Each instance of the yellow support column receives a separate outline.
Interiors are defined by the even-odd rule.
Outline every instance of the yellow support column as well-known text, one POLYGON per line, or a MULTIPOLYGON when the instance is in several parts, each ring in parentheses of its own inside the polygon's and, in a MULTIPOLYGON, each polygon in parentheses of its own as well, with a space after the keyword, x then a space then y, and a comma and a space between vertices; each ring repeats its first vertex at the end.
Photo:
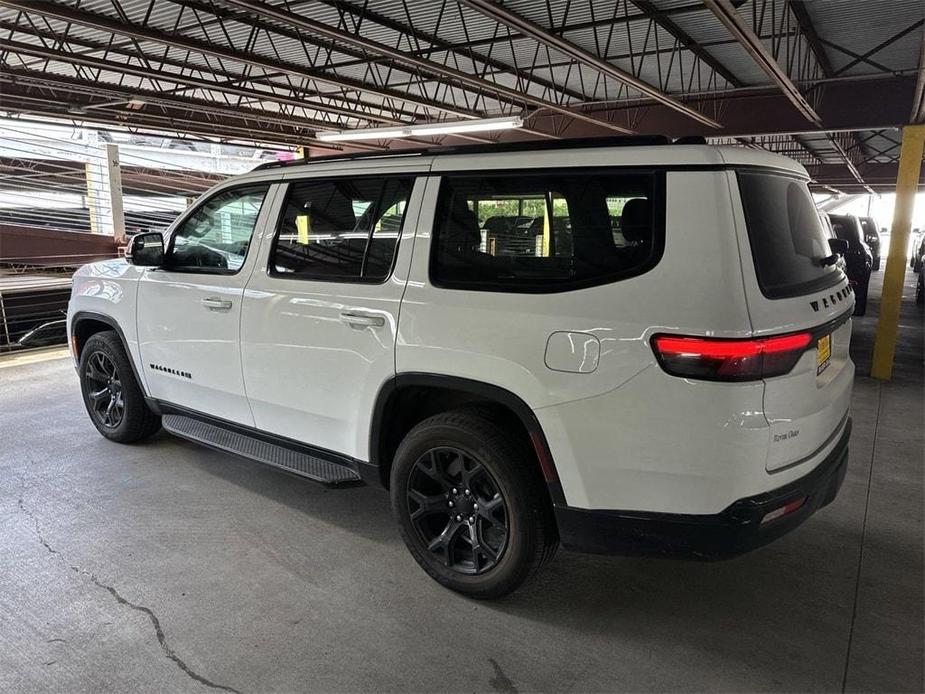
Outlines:
POLYGON ((917 190, 925 144, 925 125, 906 125, 902 132, 902 142, 897 180, 895 209, 891 230, 890 248, 885 271, 872 363, 871 376, 888 381, 891 377, 897 334, 905 271, 907 261, 906 254, 915 198, 917 190))

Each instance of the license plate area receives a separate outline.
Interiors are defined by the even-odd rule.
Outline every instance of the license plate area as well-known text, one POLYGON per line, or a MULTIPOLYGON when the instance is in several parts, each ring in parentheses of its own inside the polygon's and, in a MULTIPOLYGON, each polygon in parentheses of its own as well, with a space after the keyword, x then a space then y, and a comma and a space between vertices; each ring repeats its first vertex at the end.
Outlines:
POLYGON ((816 375, 819 376, 830 366, 832 353, 831 344, 831 334, 822 337, 817 340, 816 361, 816 375))

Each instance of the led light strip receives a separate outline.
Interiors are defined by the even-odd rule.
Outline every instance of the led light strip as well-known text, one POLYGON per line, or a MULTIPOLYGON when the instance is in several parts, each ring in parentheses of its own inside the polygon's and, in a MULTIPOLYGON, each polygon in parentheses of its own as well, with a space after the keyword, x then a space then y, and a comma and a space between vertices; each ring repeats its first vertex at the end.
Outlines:
POLYGON ((389 127, 323 132, 317 133, 315 137, 319 140, 326 142, 331 142, 355 140, 376 140, 408 137, 412 136, 447 135, 519 128, 523 126, 523 120, 519 117, 504 117, 497 118, 451 122, 441 122, 422 124, 415 124, 402 127, 389 127))

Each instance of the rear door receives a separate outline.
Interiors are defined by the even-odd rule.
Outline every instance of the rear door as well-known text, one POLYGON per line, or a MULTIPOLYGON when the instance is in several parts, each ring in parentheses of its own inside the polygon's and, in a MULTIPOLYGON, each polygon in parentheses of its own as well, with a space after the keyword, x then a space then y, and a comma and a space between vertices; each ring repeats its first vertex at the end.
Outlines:
POLYGON ((854 298, 845 276, 836 263, 805 180, 793 174, 743 169, 730 173, 730 185, 737 212, 737 225, 749 312, 756 337, 809 331, 812 343, 789 374, 765 379, 764 411, 771 429, 771 442, 766 468, 772 472, 816 460, 835 444, 846 423, 854 370, 849 353, 854 298))
POLYGON ((258 429, 358 459, 367 459, 370 415, 380 387, 395 375, 395 344, 399 307, 405 287, 420 194, 414 173, 370 172, 349 176, 339 174, 290 180, 277 218, 260 254, 265 260, 255 271, 244 294, 241 353, 248 398, 258 429))

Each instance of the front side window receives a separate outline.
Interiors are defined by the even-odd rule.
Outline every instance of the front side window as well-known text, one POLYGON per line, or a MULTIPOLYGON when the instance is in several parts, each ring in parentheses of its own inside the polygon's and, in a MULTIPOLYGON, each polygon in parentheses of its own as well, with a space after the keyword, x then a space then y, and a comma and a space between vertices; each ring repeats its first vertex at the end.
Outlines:
POLYGON ((485 176, 451 175, 442 181, 431 262, 431 279, 437 286, 502 291, 542 292, 566 290, 620 279, 642 273, 656 264, 663 244, 663 196, 659 194, 659 174, 565 171, 546 173, 504 173, 485 176))
MULTIPOLYGON (((785 175, 741 170, 737 172, 739 186, 751 248, 760 287, 765 296, 771 299, 803 295, 834 285, 842 277, 836 266, 822 261, 831 255, 826 232, 821 223, 811 195, 805 182, 785 175)), ((833 217, 832 222, 835 233, 839 235, 839 226, 833 217)))
POLYGON ((206 200, 172 234, 170 249, 165 260, 165 267, 170 270, 219 274, 232 274, 237 272, 245 261, 259 213, 270 184, 255 184, 222 191, 206 200))
POLYGON ((355 179, 314 179, 291 183, 270 260, 271 274, 284 277, 336 281, 382 282, 390 273, 413 179, 391 177, 355 179))

